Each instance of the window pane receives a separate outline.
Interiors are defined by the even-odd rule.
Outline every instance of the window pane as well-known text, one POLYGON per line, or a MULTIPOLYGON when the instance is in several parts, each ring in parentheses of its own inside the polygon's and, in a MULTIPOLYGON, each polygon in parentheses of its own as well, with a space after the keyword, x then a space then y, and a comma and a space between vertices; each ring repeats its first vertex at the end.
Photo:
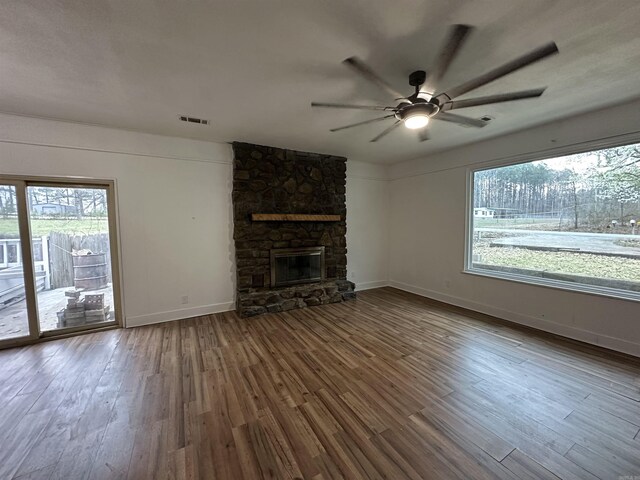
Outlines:
POLYGON ((20 244, 20 237, 17 208, 16 187, 9 185, 0 185, 0 340, 29 336, 29 328, 26 304, 24 269, 20 244))
POLYGON ((640 144, 638 144, 474 172, 473 211, 470 267, 487 272, 501 272, 595 287, 603 287, 640 294, 640 162, 640 144))
POLYGON ((30 224, 34 249, 35 276, 39 280, 37 298, 40 328, 43 332, 62 328, 95 325, 114 320, 113 293, 111 273, 110 236, 108 218, 107 190, 101 187, 86 188, 28 186, 28 193, 30 224))

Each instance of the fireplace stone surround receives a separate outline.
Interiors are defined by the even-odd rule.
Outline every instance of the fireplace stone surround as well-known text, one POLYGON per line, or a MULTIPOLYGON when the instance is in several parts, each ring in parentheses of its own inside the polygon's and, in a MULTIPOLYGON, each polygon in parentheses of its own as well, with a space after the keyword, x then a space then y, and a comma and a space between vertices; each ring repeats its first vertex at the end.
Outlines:
POLYGON ((233 191, 234 236, 236 263, 236 307, 242 317, 343 301, 355 297, 354 284, 346 280, 346 159, 342 157, 296 151, 244 143, 234 142, 233 191), (317 282, 275 287, 271 285, 271 256, 281 249, 298 249, 304 247, 324 247, 324 278, 317 282), (294 221, 253 221, 252 214, 319 214, 330 220, 338 214, 339 220, 294 221))

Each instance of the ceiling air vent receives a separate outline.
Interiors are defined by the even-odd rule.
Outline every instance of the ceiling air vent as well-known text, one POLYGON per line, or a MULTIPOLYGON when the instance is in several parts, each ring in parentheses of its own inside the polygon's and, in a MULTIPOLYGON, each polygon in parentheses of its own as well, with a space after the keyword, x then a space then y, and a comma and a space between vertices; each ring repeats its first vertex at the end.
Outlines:
POLYGON ((202 119, 194 117, 180 115, 179 118, 181 121, 191 123, 203 125, 209 125, 210 121, 206 119, 202 119))
MULTIPOLYGON (((494 117, 487 115, 485 115, 478 118, 478 120, 484 121, 486 125, 488 123, 491 122, 494 118, 494 117)), ((458 126, 465 128, 471 128, 474 126, 472 125, 458 123, 458 126)))

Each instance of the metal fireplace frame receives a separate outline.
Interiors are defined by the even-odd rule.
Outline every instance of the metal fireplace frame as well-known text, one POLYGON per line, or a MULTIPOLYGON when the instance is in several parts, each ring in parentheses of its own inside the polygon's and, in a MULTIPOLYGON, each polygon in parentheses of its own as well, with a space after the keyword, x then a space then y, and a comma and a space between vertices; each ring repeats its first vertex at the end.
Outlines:
POLYGON ((315 247, 285 248, 270 250, 270 286, 271 288, 302 284, 323 282, 326 278, 325 265, 325 246, 317 246, 315 247), (280 257, 284 257, 297 256, 303 254, 317 254, 320 253, 320 278, 309 279, 286 282, 276 283, 276 264, 275 260, 280 257))

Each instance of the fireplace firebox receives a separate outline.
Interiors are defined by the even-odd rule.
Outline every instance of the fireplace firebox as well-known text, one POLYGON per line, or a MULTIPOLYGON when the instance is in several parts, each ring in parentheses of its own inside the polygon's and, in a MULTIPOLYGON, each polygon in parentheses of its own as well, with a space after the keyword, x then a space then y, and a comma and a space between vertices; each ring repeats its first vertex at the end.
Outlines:
POLYGON ((271 288, 306 283, 321 282, 325 280, 325 246, 320 246, 316 247, 274 249, 270 251, 270 262, 271 284, 271 288))

